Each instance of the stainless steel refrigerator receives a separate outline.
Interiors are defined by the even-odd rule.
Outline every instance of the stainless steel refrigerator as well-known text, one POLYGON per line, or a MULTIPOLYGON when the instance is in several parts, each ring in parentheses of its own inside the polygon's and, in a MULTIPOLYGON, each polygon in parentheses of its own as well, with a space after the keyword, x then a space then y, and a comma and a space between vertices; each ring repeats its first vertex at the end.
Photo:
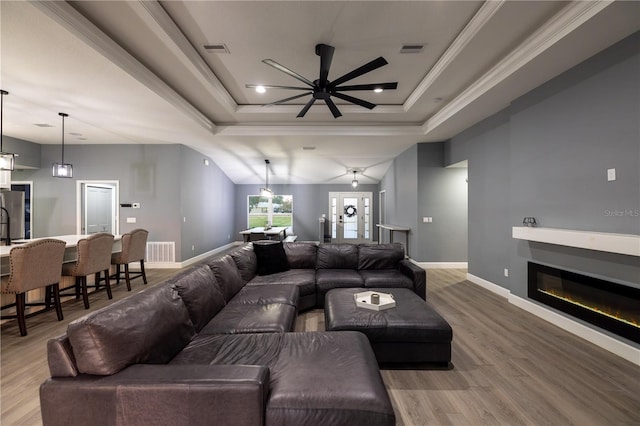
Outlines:
POLYGON ((0 223, 0 241, 6 242, 8 235, 9 235, 11 240, 21 239, 25 238, 25 193, 22 191, 1 191, 0 194, 0 223), (7 234, 10 223, 10 229, 8 234, 7 234))

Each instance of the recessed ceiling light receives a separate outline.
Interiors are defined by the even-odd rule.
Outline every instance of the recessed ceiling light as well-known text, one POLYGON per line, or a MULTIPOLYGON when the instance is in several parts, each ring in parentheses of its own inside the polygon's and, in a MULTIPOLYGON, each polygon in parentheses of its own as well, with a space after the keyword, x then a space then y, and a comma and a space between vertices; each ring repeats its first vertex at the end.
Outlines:
POLYGON ((374 91, 375 93, 379 93, 383 92, 383 89, 381 88, 375 88, 374 91))
POLYGON ((264 93, 266 92, 266 88, 263 86, 259 85, 255 87, 256 92, 260 93, 264 93))

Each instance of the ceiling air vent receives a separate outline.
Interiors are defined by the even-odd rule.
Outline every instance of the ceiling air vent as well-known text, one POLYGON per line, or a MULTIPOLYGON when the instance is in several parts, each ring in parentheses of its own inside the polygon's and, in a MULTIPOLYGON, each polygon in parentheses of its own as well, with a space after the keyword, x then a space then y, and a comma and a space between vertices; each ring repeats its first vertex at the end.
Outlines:
POLYGON ((45 123, 34 123, 34 127, 35 126, 44 128, 53 127, 55 126, 45 123))
POLYGON ((225 44, 214 44, 210 45, 205 45, 203 46, 205 50, 209 53, 230 53, 229 50, 225 44))
POLYGON ((424 48, 424 44, 404 44, 406 45, 402 45, 400 52, 401 53, 408 53, 406 54, 415 53, 421 53, 424 48))

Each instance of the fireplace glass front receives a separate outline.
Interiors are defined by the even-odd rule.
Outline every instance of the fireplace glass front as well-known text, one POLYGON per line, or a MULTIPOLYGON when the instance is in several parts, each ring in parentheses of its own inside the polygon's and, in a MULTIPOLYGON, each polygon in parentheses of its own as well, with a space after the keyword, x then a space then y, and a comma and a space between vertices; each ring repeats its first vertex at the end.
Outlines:
POLYGON ((535 263, 529 261, 528 268, 528 296, 533 299, 633 341, 640 343, 640 289, 535 263))

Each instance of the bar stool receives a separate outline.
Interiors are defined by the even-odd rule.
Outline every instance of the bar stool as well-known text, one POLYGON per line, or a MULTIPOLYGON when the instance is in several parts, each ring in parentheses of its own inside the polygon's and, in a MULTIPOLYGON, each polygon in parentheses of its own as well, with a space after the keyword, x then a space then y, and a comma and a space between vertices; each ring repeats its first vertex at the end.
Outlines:
POLYGON ((111 264, 116 265, 116 283, 119 283, 121 275, 120 265, 124 265, 124 271, 126 283, 128 291, 131 291, 131 287, 130 280, 142 276, 144 284, 147 285, 147 280, 144 265, 144 259, 146 251, 146 244, 148 236, 148 231, 144 229, 135 229, 130 232, 122 235, 121 242, 122 248, 121 252, 113 253, 111 257, 111 264), (141 272, 132 276, 129 274, 129 263, 139 261, 141 272))
POLYGON ((98 233, 90 235, 86 238, 78 240, 77 245, 77 261, 72 264, 63 264, 62 275, 76 277, 75 291, 77 296, 81 287, 85 310, 89 308, 88 291, 88 287, 95 287, 97 291, 99 288, 99 274, 104 271, 105 275, 105 281, 108 298, 112 300, 112 295, 109 278, 110 260, 113 249, 114 235, 107 233, 98 233), (93 274, 96 276, 95 284, 91 286, 87 286, 87 276, 93 274))
POLYGON ((10 276, 2 280, 1 292, 5 294, 15 294, 16 298, 15 303, 2 307, 2 309, 16 306, 16 315, 3 316, 2 319, 17 318, 21 336, 27 335, 25 316, 25 306, 44 306, 49 307, 52 291, 58 321, 64 320, 63 316, 59 292, 59 284, 66 243, 60 240, 47 238, 34 241, 12 248, 9 255, 10 265, 10 276), (45 302, 26 302, 25 294, 29 291, 39 288, 46 288, 45 302))

